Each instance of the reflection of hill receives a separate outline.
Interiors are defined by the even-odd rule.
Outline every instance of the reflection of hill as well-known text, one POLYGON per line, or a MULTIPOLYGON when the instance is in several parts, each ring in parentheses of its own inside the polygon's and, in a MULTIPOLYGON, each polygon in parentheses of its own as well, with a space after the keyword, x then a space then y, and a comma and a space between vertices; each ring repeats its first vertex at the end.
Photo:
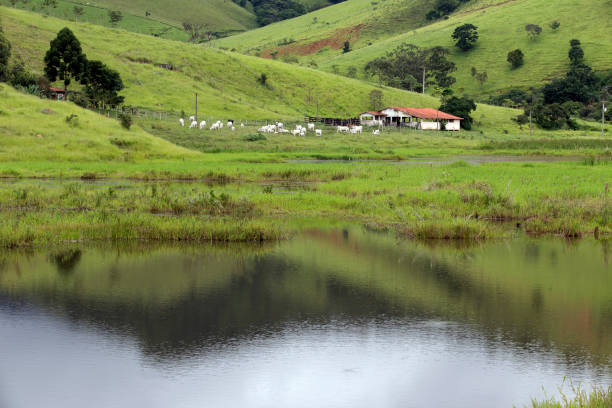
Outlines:
POLYGON ((427 247, 413 242, 399 242, 386 235, 351 230, 335 232, 313 231, 298 239, 268 248, 224 247, 163 247, 95 248, 83 249, 70 274, 60 273, 48 254, 8 252, 0 256, 0 295, 41 305, 71 318, 126 332, 138 339, 146 353, 164 359, 245 336, 272 334, 289 323, 305 321, 327 321, 337 318, 351 321, 378 316, 419 318, 428 317, 472 324, 495 343, 506 338, 521 347, 530 347, 535 344, 557 348, 569 357, 582 353, 601 363, 612 354, 612 295, 605 288, 611 277, 602 260, 599 244, 584 242, 565 249, 563 242, 522 240, 492 243, 468 248, 427 247))

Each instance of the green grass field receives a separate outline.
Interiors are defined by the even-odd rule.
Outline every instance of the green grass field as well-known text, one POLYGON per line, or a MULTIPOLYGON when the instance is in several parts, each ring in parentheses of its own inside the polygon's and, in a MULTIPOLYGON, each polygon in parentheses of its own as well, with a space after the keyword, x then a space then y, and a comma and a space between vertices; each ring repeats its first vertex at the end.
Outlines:
MULTIPOLYGON (((418 28, 423 22, 417 18, 415 24, 396 23, 394 29, 380 29, 378 23, 365 24, 361 31, 364 35, 354 36, 354 51, 345 54, 338 48, 326 47, 310 55, 299 57, 301 64, 317 63, 318 68, 330 72, 337 71, 345 74, 350 66, 357 67, 360 76, 365 75, 361 70, 366 63, 403 43, 411 43, 426 47, 440 45, 452 49, 451 58, 457 65, 455 90, 479 96, 489 94, 506 88, 537 86, 554 77, 564 75, 568 65, 567 55, 570 39, 577 38, 581 40, 586 54, 586 61, 598 71, 612 70, 612 44, 609 40, 609 17, 612 12, 612 3, 608 0, 561 0, 553 2, 545 0, 528 0, 498 1, 485 0, 470 3, 444 20, 418 28), (471 23, 479 27, 480 40, 474 50, 464 53, 455 48, 450 37, 455 27, 465 23, 471 23), (512 71, 506 60, 507 52, 517 48, 522 49, 525 54, 525 66, 512 71), (524 28, 528 23, 537 24, 543 27, 543 31, 537 40, 530 40, 524 28), (487 71, 489 80, 482 86, 470 76, 473 65, 480 71, 487 71), (556 19, 562 24, 556 32, 547 25, 556 19)), ((321 10, 316 15, 322 23, 312 24, 312 18, 315 14, 261 28, 250 32, 221 40, 217 45, 245 52, 261 52, 274 47, 274 42, 287 37, 293 38, 301 45, 310 44, 333 36, 344 29, 361 24, 367 17, 367 9, 373 7, 371 2, 354 0, 321 10)), ((385 15, 391 15, 399 7, 392 2, 381 1, 379 7, 386 5, 385 15)))
MULTIPOLYGON (((369 92, 378 88, 373 84, 290 64, 228 52, 203 46, 181 43, 83 23, 71 23, 53 18, 46 18, 34 13, 0 7, 6 34, 13 46, 13 53, 22 58, 34 72, 41 74, 44 54, 58 31, 65 26, 71 27, 80 41, 89 59, 99 59, 120 73, 127 89, 121 93, 126 97, 126 104, 138 106, 153 110, 194 112, 194 93, 199 93, 199 110, 202 115, 223 119, 282 119, 300 120, 306 115, 315 115, 318 107, 320 116, 353 117, 370 108, 369 92), (156 67, 154 63, 171 63, 177 66, 176 72, 156 67), (262 85, 258 80, 263 72, 268 76, 267 85, 262 85)), ((519 129, 510 119, 518 114, 517 110, 480 105, 474 116, 478 123, 477 130, 505 131, 513 132, 519 129)), ((439 107, 438 98, 390 88, 383 88, 383 102, 390 106, 439 107)))

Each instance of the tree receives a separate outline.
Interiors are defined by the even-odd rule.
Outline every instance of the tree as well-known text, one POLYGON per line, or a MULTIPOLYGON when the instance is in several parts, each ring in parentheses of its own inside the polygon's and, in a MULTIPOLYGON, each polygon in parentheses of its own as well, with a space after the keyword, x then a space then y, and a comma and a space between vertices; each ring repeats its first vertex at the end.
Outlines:
POLYGON ((582 63, 584 59, 584 52, 581 46, 581 42, 575 38, 570 41, 570 49, 568 53, 571 65, 574 66, 578 65, 582 63))
POLYGON ((561 25, 559 21, 556 20, 550 23, 551 30, 552 29, 554 31, 558 30, 558 29, 560 26, 561 25))
POLYGON ((43 0, 42 5, 44 8, 53 7, 51 8, 56 8, 57 6, 57 0, 43 0))
POLYGON ((74 6, 73 8, 73 12, 75 16, 75 20, 78 21, 78 18, 84 14, 84 8, 79 6, 74 6))
POLYGON ((0 25, 0 82, 4 82, 8 80, 8 69, 9 61, 11 53, 11 44, 5 36, 1 24, 0 25))
POLYGON ((384 83, 388 85, 413 91, 418 90, 423 92, 423 79, 425 79, 425 86, 432 85, 448 88, 455 82, 455 78, 449 75, 457 69, 454 63, 446 59, 449 51, 442 47, 435 47, 428 49, 424 49, 412 44, 402 44, 395 49, 387 53, 384 57, 380 57, 367 63, 364 70, 372 75, 377 75, 380 84, 384 83))
POLYGON ((202 38, 202 31, 206 26, 205 24, 201 23, 183 22, 182 25, 184 30, 188 33, 190 37, 189 41, 192 42, 196 42, 200 39, 202 38))
POLYGON ((343 53, 347 53, 351 51, 350 44, 350 42, 349 41, 345 41, 344 44, 343 49, 343 53))
POLYGON ((475 44, 479 37, 477 30, 477 27, 471 24, 465 24, 456 28, 452 34, 452 38, 456 40, 455 45, 463 51, 467 51, 473 48, 475 44))
POLYGON ((452 96, 444 103, 440 106, 439 110, 454 115, 464 118, 461 122, 461 127, 469 131, 472 127, 473 119, 470 115, 472 111, 476 110, 477 108, 473 100, 466 96, 460 97, 452 96))
POLYGON ((45 66, 44 71, 48 79, 53 82, 59 79, 64 81, 64 87, 65 91, 71 82, 71 77, 79 81, 86 71, 86 55, 82 53, 81 45, 70 29, 66 28, 61 29, 55 39, 50 42, 50 48, 47 52, 44 59, 45 66))
POLYGON ((478 72, 475 74, 475 78, 479 81, 480 85, 480 87, 483 87, 484 83, 488 80, 488 75, 486 71, 481 71, 483 72, 478 72))
POLYGON ((383 92, 379 90, 374 89, 369 93, 370 109, 377 111, 383 108, 383 92))
POLYGON ((525 29, 531 39, 534 40, 541 34, 542 30, 542 29, 539 25, 533 24, 526 24, 525 29))
POLYGON ((524 56, 523 52, 519 49, 515 49, 517 50, 510 51, 507 56, 507 61, 513 66, 511 67, 515 69, 523 65, 524 61, 524 56))
POLYGON ((97 106, 104 105, 117 106, 123 103, 124 98, 117 93, 125 87, 120 77, 119 73, 109 68, 103 62, 94 60, 87 63, 87 72, 82 81, 86 84, 85 92, 89 99, 97 106))
POLYGON ((112 25, 115 26, 123 19, 122 13, 119 11, 108 11, 109 20, 112 25))

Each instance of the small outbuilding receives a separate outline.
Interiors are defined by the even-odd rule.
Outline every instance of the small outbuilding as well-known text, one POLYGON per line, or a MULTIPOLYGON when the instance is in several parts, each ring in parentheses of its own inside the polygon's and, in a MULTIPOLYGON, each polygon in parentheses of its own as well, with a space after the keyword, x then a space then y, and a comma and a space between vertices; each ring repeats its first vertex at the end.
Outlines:
POLYGON ((360 114, 359 118, 361 125, 370 126, 377 126, 384 125, 385 120, 386 116, 384 113, 376 111, 368 111, 360 114))
POLYGON ((405 126, 421 130, 436 130, 459 131, 462 118, 431 108, 417 108, 389 107, 380 112, 385 115, 385 125, 390 126, 405 126))
POLYGON ((66 94, 67 94, 66 90, 60 88, 50 87, 49 86, 48 91, 49 99, 52 99, 56 100, 61 101, 66 99, 66 94))

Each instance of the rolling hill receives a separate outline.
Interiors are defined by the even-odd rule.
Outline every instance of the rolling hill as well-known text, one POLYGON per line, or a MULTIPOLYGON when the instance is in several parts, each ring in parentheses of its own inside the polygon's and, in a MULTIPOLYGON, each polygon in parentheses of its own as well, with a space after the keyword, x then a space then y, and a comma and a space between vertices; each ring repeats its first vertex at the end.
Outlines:
POLYGON ((536 86, 564 73, 568 66, 567 54, 570 39, 578 37, 582 42, 587 62, 600 72, 612 69, 612 42, 610 38, 610 17, 612 13, 612 0, 558 0, 553 2, 546 0, 473 0, 445 19, 429 24, 424 21, 423 14, 431 8, 429 2, 383 0, 376 2, 360 0, 349 1, 294 19, 278 23, 217 41, 218 46, 268 57, 275 51, 280 55, 289 54, 303 64, 308 64, 329 72, 347 73, 349 67, 356 67, 358 77, 365 77, 362 68, 367 62, 382 55, 405 42, 427 47, 439 45, 451 48, 451 58, 457 65, 455 90, 482 96, 507 88, 536 86), (470 22, 479 28, 480 39, 475 50, 465 53, 454 47, 450 36, 456 26, 470 22), (506 60, 507 53, 519 47, 525 54, 525 66, 512 71, 506 60), (543 27, 543 33, 536 39, 531 41, 524 30, 525 24, 537 24, 543 27), (471 75, 471 66, 488 73, 488 80, 482 87, 471 75), (408 12, 413 12, 412 19, 392 20, 402 8, 408 12), (341 45, 346 40, 350 40, 354 51, 342 54, 341 45), (557 19, 562 24, 558 30, 552 30, 548 24, 557 19), (293 40, 292 44, 284 44, 285 37, 293 40))
POLYGON ((128 159, 178 159, 188 157, 197 157, 199 154, 177 146, 147 133, 135 125, 128 131, 121 127, 117 120, 107 118, 73 104, 42 99, 21 93, 5 84, 0 84, 0 161, 40 160, 95 161, 124 161, 128 159))
MULTIPOLYGON (((34 72, 42 74, 43 57, 50 41, 62 27, 69 26, 80 40, 88 58, 101 60, 120 73, 126 86, 123 92, 127 104, 158 110, 180 112, 193 110, 194 92, 200 95, 200 113, 211 117, 243 119, 300 119, 305 115, 315 115, 317 111, 324 116, 353 116, 370 108, 369 93, 377 87, 370 83, 276 61, 229 52, 208 47, 171 41, 83 23, 70 23, 52 18, 46 18, 34 13, 0 7, 5 33, 12 43, 14 54, 19 55, 34 72), (172 63, 176 70, 169 70, 156 66, 157 63, 172 63), (266 85, 262 85, 261 76, 264 72, 267 77, 266 85)), ((518 128, 510 120, 519 111, 481 105, 475 115, 477 128, 501 130, 518 128)), ((426 107, 439 107, 439 99, 392 88, 383 88, 383 104, 426 107)))

